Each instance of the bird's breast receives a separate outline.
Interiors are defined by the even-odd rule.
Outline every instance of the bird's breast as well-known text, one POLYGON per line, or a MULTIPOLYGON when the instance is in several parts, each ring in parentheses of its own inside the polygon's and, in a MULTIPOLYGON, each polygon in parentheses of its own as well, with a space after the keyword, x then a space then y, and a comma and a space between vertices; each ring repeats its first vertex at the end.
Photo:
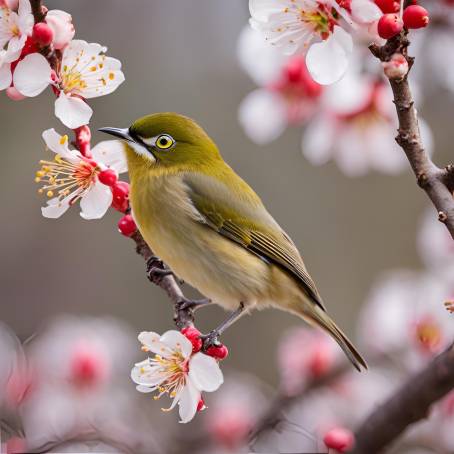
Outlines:
POLYGON ((269 266, 254 255, 219 234, 203 223, 203 219, 192 204, 187 194, 187 189, 181 177, 177 176, 168 176, 164 177, 152 177, 131 182, 131 201, 134 217, 143 236, 154 252, 181 278, 196 288, 203 294, 228 309, 236 308, 239 302, 254 303, 263 298, 268 288, 269 266))

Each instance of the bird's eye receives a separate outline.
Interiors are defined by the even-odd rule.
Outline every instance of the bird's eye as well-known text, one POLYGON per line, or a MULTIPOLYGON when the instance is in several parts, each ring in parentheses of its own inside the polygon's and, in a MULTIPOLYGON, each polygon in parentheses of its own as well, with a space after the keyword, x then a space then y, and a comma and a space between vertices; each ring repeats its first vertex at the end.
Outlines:
POLYGON ((163 135, 158 136, 155 143, 156 147, 163 150, 168 149, 173 146, 175 142, 173 138, 167 134, 163 134, 163 135))

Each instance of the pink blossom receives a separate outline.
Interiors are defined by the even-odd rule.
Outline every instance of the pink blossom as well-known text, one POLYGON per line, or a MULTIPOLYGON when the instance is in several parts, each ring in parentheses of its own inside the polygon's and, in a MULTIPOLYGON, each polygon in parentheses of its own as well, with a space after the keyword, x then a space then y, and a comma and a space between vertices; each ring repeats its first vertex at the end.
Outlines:
POLYGON ((52 43, 55 49, 61 50, 73 39, 75 32, 74 27, 72 23, 72 16, 64 11, 58 10, 50 10, 46 15, 45 20, 48 26, 52 29, 54 36, 52 43))

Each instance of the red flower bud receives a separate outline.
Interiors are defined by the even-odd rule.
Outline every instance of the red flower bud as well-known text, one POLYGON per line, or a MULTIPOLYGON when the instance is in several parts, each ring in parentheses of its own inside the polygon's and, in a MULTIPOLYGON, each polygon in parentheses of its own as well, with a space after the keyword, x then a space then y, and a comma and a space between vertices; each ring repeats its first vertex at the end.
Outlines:
POLYGON ((219 346, 211 346, 207 349, 205 353, 210 356, 211 356, 216 359, 221 360, 225 359, 228 355, 228 348, 224 345, 223 344, 219 346))
POLYGON ((118 176, 116 171, 112 169, 107 169, 102 171, 101 171, 98 176, 99 181, 105 185, 109 186, 110 187, 114 186, 115 184, 118 180, 118 176))
POLYGON ((205 403, 203 398, 201 397, 199 400, 197 407, 197 410, 198 412, 203 411, 206 407, 205 403))
POLYGON ((429 14, 427 10, 421 6, 417 5, 413 5, 406 7, 403 13, 403 20, 404 24, 407 29, 417 29, 426 27, 429 23, 429 14))
POLYGON ((334 449, 342 453, 346 452, 352 448, 354 444, 354 437, 353 433, 349 430, 345 428, 341 427, 337 427, 328 431, 325 435, 323 440, 326 446, 330 448, 334 449))
POLYGON ((392 56, 390 60, 382 63, 384 70, 385 75, 390 79, 401 79, 408 73, 409 67, 408 63, 405 57, 401 53, 397 53, 392 56))
POLYGON ((400 33, 403 27, 403 22, 397 14, 384 14, 380 19, 377 26, 377 30, 380 37, 385 39, 389 39, 395 36, 400 33))
POLYGON ((20 59, 22 59, 27 55, 33 53, 38 52, 38 48, 35 42, 32 37, 27 37, 24 47, 23 47, 21 52, 20 59))
POLYGON ((195 353, 201 350, 203 343, 202 339, 200 338, 201 334, 201 332, 194 327, 186 327, 181 330, 181 333, 192 343, 193 349, 193 353, 195 353))
POLYGON ((121 233, 125 236, 129 237, 134 234, 137 230, 137 227, 134 220, 130 214, 123 216, 118 223, 118 227, 120 232, 121 233))
POLYGON ((117 210, 124 213, 129 206, 129 183, 122 181, 117 181, 112 187, 113 200, 112 201, 112 207, 117 210))
POLYGON ((396 13, 399 11, 400 7, 400 2, 397 0, 375 0, 375 4, 381 9, 383 13, 396 13))
POLYGON ((54 32, 45 22, 41 22, 34 25, 33 30, 32 36, 35 41, 38 45, 42 47, 46 47, 50 45, 54 38, 54 32))

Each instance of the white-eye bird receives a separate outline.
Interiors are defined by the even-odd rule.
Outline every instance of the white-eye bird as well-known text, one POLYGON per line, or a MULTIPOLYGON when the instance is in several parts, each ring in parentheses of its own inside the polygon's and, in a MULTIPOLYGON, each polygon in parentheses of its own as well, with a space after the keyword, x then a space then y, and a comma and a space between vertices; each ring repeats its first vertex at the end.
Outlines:
POLYGON ((142 235, 152 249, 171 269, 174 273, 214 302, 233 312, 227 321, 211 334, 216 337, 244 313, 254 308, 274 307, 296 314, 311 324, 321 327, 334 338, 356 368, 368 366, 353 345, 327 314, 319 293, 294 243, 268 212, 260 199, 247 183, 241 179, 223 159, 216 145, 199 125, 191 119, 175 113, 157 113, 138 119, 128 128, 101 128, 100 130, 124 140, 130 179, 130 199, 133 216, 142 235))

